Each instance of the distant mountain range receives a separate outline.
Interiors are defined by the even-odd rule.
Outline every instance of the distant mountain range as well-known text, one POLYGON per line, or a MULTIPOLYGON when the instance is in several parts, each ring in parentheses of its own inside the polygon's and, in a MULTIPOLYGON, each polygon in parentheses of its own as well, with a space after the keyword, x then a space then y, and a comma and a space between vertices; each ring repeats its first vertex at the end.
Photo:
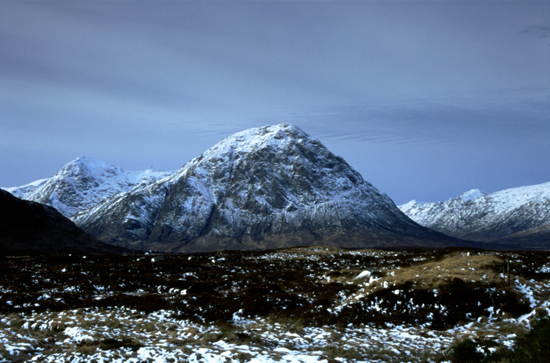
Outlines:
POLYGON ((319 141, 295 126, 284 124, 246 130, 228 137, 174 172, 130 172, 92 158, 81 157, 67 164, 52 177, 19 187, 4 188, 18 197, 54 207, 93 237, 112 245, 143 250, 149 249, 178 252, 197 252, 229 249, 238 250, 270 249, 302 245, 325 245, 348 248, 476 246, 463 240, 478 241, 479 247, 502 246, 536 248, 550 247, 550 183, 486 194, 476 189, 444 202, 432 203, 410 202, 397 208, 392 200, 369 183, 340 157, 333 154, 319 141))
POLYGON ((419 224, 429 228, 455 237, 472 241, 499 243, 513 247, 543 249, 550 247, 550 182, 537 185, 508 189, 488 194, 476 189, 468 191, 458 197, 441 202, 431 203, 421 203, 412 201, 399 207, 402 211, 419 224))

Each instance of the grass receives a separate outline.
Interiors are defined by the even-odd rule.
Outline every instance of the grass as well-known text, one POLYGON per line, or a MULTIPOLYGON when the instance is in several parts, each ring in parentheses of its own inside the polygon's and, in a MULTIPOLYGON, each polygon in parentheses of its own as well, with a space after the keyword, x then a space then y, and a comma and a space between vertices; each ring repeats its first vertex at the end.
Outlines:
MULTIPOLYGON (((356 347, 348 346, 344 343, 335 343, 324 348, 323 349, 324 357, 325 357, 334 362, 336 358, 343 358, 349 360, 358 360, 366 358, 367 352, 362 352, 356 347)), ((373 356, 373 353, 367 355, 373 356)))
POLYGON ((535 321, 531 330, 518 338, 512 351, 509 355, 509 359, 511 363, 543 362, 547 360, 550 355, 550 318, 544 318, 539 320, 535 321))
POLYGON ((360 323, 368 316, 368 320, 382 326, 393 323, 403 324, 422 324, 431 322, 432 329, 446 329, 460 323, 487 318, 498 310, 500 315, 514 317, 529 312, 530 308, 527 300, 511 287, 506 286, 495 272, 502 264, 502 257, 484 252, 472 253, 468 252, 457 252, 444 256, 437 256, 430 258, 417 258, 411 263, 401 268, 386 269, 382 271, 383 277, 371 283, 350 279, 348 283, 360 286, 356 293, 350 294, 343 304, 342 316, 344 321, 360 323))
POLYGON ((371 285, 368 289, 373 290, 381 288, 384 284, 391 285, 402 285, 410 281, 414 281, 414 286, 417 288, 429 289, 438 288, 456 279, 460 279, 464 281, 485 282, 492 282, 499 281, 495 275, 494 269, 503 263, 502 259, 494 255, 486 254, 473 254, 461 252, 459 253, 454 253, 439 260, 412 265, 404 268, 394 269, 384 271, 385 276, 371 285))

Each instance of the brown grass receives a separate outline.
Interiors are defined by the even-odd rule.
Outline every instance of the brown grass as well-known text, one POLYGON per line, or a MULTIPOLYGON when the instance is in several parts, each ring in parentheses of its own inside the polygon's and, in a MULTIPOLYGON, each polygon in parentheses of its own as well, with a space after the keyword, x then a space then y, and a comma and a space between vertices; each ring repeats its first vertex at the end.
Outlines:
POLYGON ((280 315, 275 315, 271 314, 273 315, 268 316, 266 320, 272 324, 279 324, 285 327, 286 330, 292 333, 302 334, 305 328, 305 324, 303 319, 299 317, 289 316, 278 314, 280 315))
POLYGON ((399 285, 412 280, 417 287, 427 289, 436 288, 456 278, 466 281, 475 281, 494 282, 497 277, 494 271, 494 267, 502 264, 503 260, 497 256, 486 254, 474 255, 470 255, 463 253, 456 253, 438 261, 428 262, 399 269, 389 270, 385 271, 385 277, 373 283, 370 288, 376 289, 378 287, 383 286, 385 282, 392 285, 399 285))
POLYGON ((413 288, 426 290, 437 289, 449 283, 456 278, 466 282, 480 282, 490 284, 503 284, 504 280, 495 273, 504 263, 503 259, 492 254, 482 253, 478 254, 461 252, 456 252, 439 259, 410 265, 404 268, 386 269, 379 270, 382 277, 369 284, 364 280, 354 278, 362 271, 356 270, 341 271, 337 277, 330 279, 356 284, 363 287, 357 293, 352 295, 347 299, 347 303, 357 301, 357 297, 365 294, 369 295, 377 291, 396 286, 411 284, 413 288))

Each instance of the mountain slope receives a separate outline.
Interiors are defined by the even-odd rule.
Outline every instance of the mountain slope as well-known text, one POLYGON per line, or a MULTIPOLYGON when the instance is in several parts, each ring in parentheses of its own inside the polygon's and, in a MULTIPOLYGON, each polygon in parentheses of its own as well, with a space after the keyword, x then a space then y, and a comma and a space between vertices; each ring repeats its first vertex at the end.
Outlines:
POLYGON ((48 181, 48 179, 42 179, 38 180, 22 186, 16 187, 0 188, 8 192, 18 198, 23 199, 24 199, 38 188, 48 181))
POLYGON ((49 253, 119 253, 120 249, 93 239, 53 208, 37 203, 22 200, 5 191, 0 189, 0 255, 22 255, 49 253))
POLYGON ((128 247, 190 252, 230 249, 241 250, 277 248, 299 245, 331 245, 345 247, 427 245, 446 245, 457 241, 419 226, 401 213, 390 199, 367 182, 341 158, 332 154, 319 142, 295 126, 283 124, 247 130, 230 136, 188 163, 170 177, 109 198, 94 207, 75 216, 74 221, 89 233, 106 242, 128 247))
POLYGON ((509 189, 488 194, 475 190, 465 193, 459 197, 442 202, 421 204, 413 201, 399 207, 402 211, 419 224, 454 237, 475 241, 493 242, 497 241, 513 244, 527 243, 525 247, 534 246, 541 243, 546 243, 550 246, 550 189, 550 183, 509 189))
POLYGON ((32 183, 23 187, 5 188, 11 193, 24 199, 52 206, 65 216, 70 217, 80 211, 90 208, 107 197, 118 193, 128 191, 142 183, 148 184, 170 174, 166 172, 157 172, 148 170, 141 172, 127 171, 99 160, 87 157, 80 157, 63 166, 55 175, 48 179, 32 183))

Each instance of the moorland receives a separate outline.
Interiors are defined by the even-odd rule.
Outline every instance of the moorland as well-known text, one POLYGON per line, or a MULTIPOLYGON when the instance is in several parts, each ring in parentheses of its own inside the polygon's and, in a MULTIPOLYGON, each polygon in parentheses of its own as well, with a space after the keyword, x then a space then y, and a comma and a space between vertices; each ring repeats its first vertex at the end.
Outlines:
POLYGON ((231 251, 195 254, 58 255, 1 257, 0 262, 0 354, 2 361, 73 362, 221 362, 237 361, 274 362, 439 362, 466 359, 508 362, 517 342, 549 313, 550 283, 550 252, 516 251, 490 251, 458 248, 403 250, 350 250, 322 247, 304 247, 260 252, 231 251))

